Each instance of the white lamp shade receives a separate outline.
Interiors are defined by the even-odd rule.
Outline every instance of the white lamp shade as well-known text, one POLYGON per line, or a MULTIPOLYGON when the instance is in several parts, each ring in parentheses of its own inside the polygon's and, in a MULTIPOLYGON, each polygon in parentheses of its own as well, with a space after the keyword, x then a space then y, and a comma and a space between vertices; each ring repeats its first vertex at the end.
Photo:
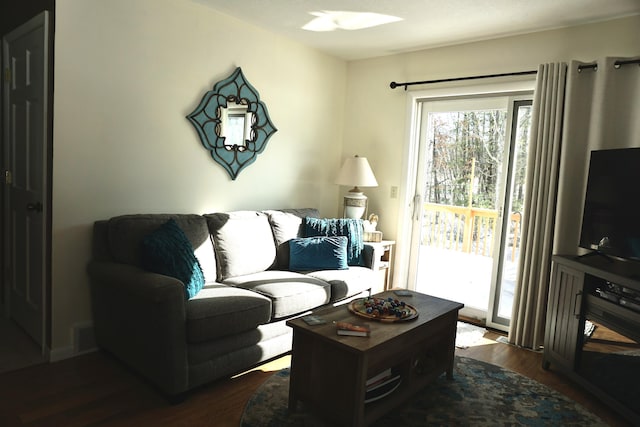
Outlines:
POLYGON ((374 187, 378 186, 377 181, 369 164, 365 157, 356 156, 347 158, 343 164, 335 181, 336 184, 350 186, 354 186, 344 197, 344 216, 347 218, 361 218, 366 211, 367 207, 367 198, 358 187, 374 187))
POLYGON ((369 164, 366 158, 357 156, 347 158, 343 164, 335 181, 335 184, 358 187, 374 187, 378 186, 377 181, 369 164))

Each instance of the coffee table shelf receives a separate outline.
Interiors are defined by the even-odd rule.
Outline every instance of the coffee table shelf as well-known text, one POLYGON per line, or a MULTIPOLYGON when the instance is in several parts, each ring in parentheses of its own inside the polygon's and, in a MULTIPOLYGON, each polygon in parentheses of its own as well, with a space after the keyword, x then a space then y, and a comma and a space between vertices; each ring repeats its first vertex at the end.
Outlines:
MULTIPOLYGON (((291 320, 286 323, 294 329, 290 384, 289 409, 295 411, 300 400, 319 416, 337 425, 352 426, 368 425, 404 402, 418 391, 444 373, 452 379, 457 317, 462 304, 414 292, 411 303, 419 311, 419 316, 412 321, 393 323, 370 321, 371 337, 337 336, 333 322, 362 320, 343 306, 321 310, 315 313, 329 321, 324 325, 310 326, 300 319, 291 320), (384 398, 365 404, 366 380, 390 367, 401 376, 401 384, 396 390, 384 398)), ((393 292, 382 292, 379 296, 392 296, 393 292)))

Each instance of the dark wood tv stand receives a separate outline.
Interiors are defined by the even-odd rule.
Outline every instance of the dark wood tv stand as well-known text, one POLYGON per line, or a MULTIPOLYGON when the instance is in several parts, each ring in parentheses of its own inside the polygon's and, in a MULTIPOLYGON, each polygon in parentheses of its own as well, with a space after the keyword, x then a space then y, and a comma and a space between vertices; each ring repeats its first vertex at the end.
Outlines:
POLYGON ((610 292, 603 293, 602 289, 611 289, 611 283, 617 289, 640 293, 640 264, 602 257, 582 257, 570 255, 554 255, 553 259, 548 302, 544 346, 543 367, 560 371, 587 389, 635 425, 640 425, 640 411, 636 402, 631 404, 630 400, 640 395, 640 356, 640 312, 621 305, 610 292), (638 357, 627 357, 624 352, 601 353, 589 351, 589 339, 585 337, 585 323, 588 319, 626 340, 625 344, 631 351, 638 350, 638 357), (631 378, 627 384, 607 384, 602 373, 592 369, 592 354, 598 355, 598 363, 610 363, 612 371, 623 366, 630 372, 618 372, 610 378, 631 378), (616 357, 622 356, 632 361, 630 365, 615 363, 612 354, 616 357))

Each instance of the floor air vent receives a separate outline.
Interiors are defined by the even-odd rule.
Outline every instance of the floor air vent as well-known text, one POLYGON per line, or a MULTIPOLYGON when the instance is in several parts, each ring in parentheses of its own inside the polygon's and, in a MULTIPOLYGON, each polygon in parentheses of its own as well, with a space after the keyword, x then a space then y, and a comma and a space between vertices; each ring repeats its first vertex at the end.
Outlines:
POLYGON ((82 353, 96 349, 96 344, 93 326, 91 323, 86 323, 82 324, 78 324, 74 326, 74 353, 82 353))

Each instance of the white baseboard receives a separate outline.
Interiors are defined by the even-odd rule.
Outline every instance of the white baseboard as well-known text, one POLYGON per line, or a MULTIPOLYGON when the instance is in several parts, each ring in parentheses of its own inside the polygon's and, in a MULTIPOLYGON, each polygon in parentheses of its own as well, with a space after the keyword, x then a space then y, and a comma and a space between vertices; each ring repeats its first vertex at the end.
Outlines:
POLYGON ((49 359, 50 363, 52 363, 79 356, 97 351, 99 349, 94 348, 79 352, 74 351, 74 346, 66 346, 68 347, 59 348, 51 350, 49 354, 49 359))
POLYGON ((76 323, 72 329, 72 345, 49 350, 49 362, 55 362, 93 352, 97 350, 93 330, 92 322, 88 321, 76 323))
POLYGON ((51 363, 59 361, 70 358, 75 356, 73 349, 73 346, 67 346, 67 347, 52 349, 50 350, 49 359, 51 363))

